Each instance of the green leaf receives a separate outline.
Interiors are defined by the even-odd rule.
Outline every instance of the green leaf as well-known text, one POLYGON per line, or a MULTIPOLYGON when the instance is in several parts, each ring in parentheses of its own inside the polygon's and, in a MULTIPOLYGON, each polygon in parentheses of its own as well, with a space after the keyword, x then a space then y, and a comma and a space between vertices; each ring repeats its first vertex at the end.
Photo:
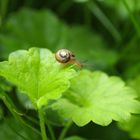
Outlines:
POLYGON ((40 139, 40 136, 33 132, 33 131, 26 127, 24 127, 17 121, 15 120, 17 119, 10 118, 6 118, 5 121, 4 120, 1 124, 0 122, 0 138, 3 140, 29 140, 33 139, 38 140, 40 139))
MULTIPOLYGON (((128 132, 130 132, 128 133, 132 136, 131 137, 138 139, 140 139, 140 113, 137 115, 133 115, 129 121, 123 123, 119 123, 120 128, 128 132)), ((129 85, 134 88, 137 92, 138 98, 140 102, 140 85, 139 87, 140 83, 140 76, 137 76, 135 79, 131 80, 128 81, 129 85)))
POLYGON ((40 108, 42 105, 46 105, 50 99, 56 99, 60 98, 62 93, 68 88, 70 84, 69 79, 70 79, 75 76, 75 71, 70 67, 66 68, 62 67, 62 65, 55 60, 54 54, 47 49, 44 49, 32 48, 27 51, 25 50, 21 50, 11 53, 8 61, 0 62, 0 75, 4 76, 5 78, 17 86, 22 91, 29 96, 29 97, 35 106, 36 107, 40 108))
POLYGON ((77 125, 82 126, 83 126, 92 121, 100 125, 106 126, 112 122, 112 120, 118 121, 122 121, 127 120, 129 119, 131 115, 130 113, 135 113, 139 112, 140 102, 134 99, 137 97, 134 91, 134 90, 129 87, 125 86, 125 84, 120 78, 113 76, 110 77, 104 73, 99 71, 91 72, 86 70, 82 70, 79 74, 79 75, 72 79, 71 84, 71 86, 68 91, 64 94, 63 98, 62 98, 52 105, 53 110, 58 110, 59 113, 67 118, 72 118, 72 119, 77 125))

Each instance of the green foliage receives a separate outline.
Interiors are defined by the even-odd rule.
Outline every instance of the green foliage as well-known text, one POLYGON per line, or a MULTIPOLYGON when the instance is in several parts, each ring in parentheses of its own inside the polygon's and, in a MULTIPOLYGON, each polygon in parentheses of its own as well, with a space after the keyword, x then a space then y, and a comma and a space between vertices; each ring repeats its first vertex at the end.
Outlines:
POLYGON ((65 116, 60 115, 57 111, 53 110, 50 106, 46 108, 45 113, 46 123, 47 121, 52 125, 61 127, 59 126, 66 126, 69 120, 65 118, 65 116))
POLYGON ((4 19, 7 11, 8 1, 10 0, 6 0, 4 1, 0 1, 0 29, 3 22, 3 18, 4 19))
POLYGON ((70 49, 78 55, 75 56, 81 60, 84 60, 85 57, 88 61, 86 66, 89 68, 96 69, 98 68, 103 69, 107 69, 107 67, 113 66, 117 61, 118 57, 117 53, 107 47, 106 43, 104 43, 104 41, 100 36, 92 34, 89 30, 86 29, 81 27, 71 27, 68 32, 64 32, 62 36, 64 39, 58 48, 72 48, 70 49), (77 36, 80 38, 75 38, 77 36))
POLYGON ((49 1, 21 0, 0 0, 0 62, 0 77, 0 105, 0 129, 1 127, 0 138, 3 140, 12 139, 16 140, 27 139, 41 140, 41 135, 43 140, 92 140, 97 139, 112 140, 129 140, 140 139, 140 78, 139 74, 140 68, 140 54, 139 44, 140 33, 139 18, 140 7, 139 0, 109 0, 105 1, 95 0, 71 0, 73 1, 63 0, 59 1, 53 0, 49 1), (66 48, 73 52, 78 60, 83 64, 83 69, 78 69, 74 70, 75 67, 67 65, 59 64, 55 59, 54 55, 51 51, 55 52, 61 48, 66 48), (117 121, 118 126, 114 123, 111 121, 117 121), (2 61, 8 58, 8 54, 10 58, 6 61, 2 61), (87 68, 94 71, 89 71, 84 68, 87 68), (110 75, 117 75, 120 77, 114 76, 107 76, 110 75), (81 129, 77 126, 83 126, 81 129), (127 85, 123 81, 127 81, 127 85))
POLYGON ((140 115, 136 116, 138 115, 134 116, 132 116, 130 120, 128 122, 122 123, 119 124, 120 128, 121 128, 126 131, 128 131, 131 136, 132 137, 136 139, 139 139, 140 137, 140 132, 139 134, 140 130, 140 124, 139 126, 140 122, 140 115))
POLYGON ((131 80, 128 80, 128 84, 136 90, 138 97, 139 100, 140 98, 140 85, 139 87, 140 81, 140 75, 137 75, 137 77, 131 80))
POLYGON ((135 36, 128 42, 127 43, 123 49, 122 49, 120 57, 120 63, 122 64, 122 68, 123 74, 126 78, 133 78, 137 76, 138 74, 139 76, 140 66, 140 60, 139 53, 140 55, 139 42, 139 38, 138 38, 135 36))
POLYGON ((5 26, 6 33, 2 34, 1 33, 0 39, 1 45, 2 43, 3 51, 5 52, 5 56, 7 56, 9 53, 18 49, 24 48, 26 49, 32 46, 45 47, 54 48, 56 47, 60 37, 61 32, 62 32, 65 27, 50 11, 43 11, 39 12, 32 10, 26 9, 24 9, 14 15, 11 16, 6 23, 5 26))
MULTIPOLYGON (((112 76, 112 77, 107 76, 105 73, 96 71, 95 72, 91 72, 87 70, 82 70, 76 73, 72 67, 65 67, 61 64, 56 61, 53 53, 47 49, 32 48, 27 51, 23 50, 16 51, 10 54, 8 61, 0 62, 0 75, 4 77, 9 81, 16 85, 19 89, 29 97, 33 104, 35 108, 39 109, 39 116, 41 120, 41 131, 45 132, 43 124, 44 121, 41 107, 47 105, 49 100, 57 100, 49 105, 52 109, 58 111, 59 115, 68 120, 71 118, 78 126, 83 126, 92 121, 98 124, 105 126, 111 123, 112 120, 121 121, 127 120, 131 117, 130 113, 140 113, 140 103, 134 99, 137 97, 135 93, 131 88, 125 86, 125 84, 120 78, 112 76), (123 102, 125 99, 125 103, 123 102)), ((42 137, 45 140, 46 135, 42 137)))
POLYGON ((76 26, 70 27, 66 25, 61 21, 57 19, 53 13, 48 10, 37 11, 33 10, 26 9, 22 9, 22 10, 15 14, 14 14, 10 17, 5 25, 5 29, 6 31, 2 34, 0 34, 0 41, 2 48, 1 52, 3 57, 7 57, 10 52, 23 48, 26 49, 33 46, 41 47, 45 48, 44 47, 48 48, 52 50, 56 50, 60 48, 67 48, 72 50, 81 61, 89 60, 88 61, 88 65, 85 65, 89 68, 96 69, 94 68, 106 69, 113 66, 116 62, 118 58, 117 53, 110 49, 108 49, 108 47, 102 38, 98 35, 93 33, 87 29, 82 27, 83 26, 76 26))
POLYGON ((13 53, 9 56, 9 60, 0 63, 0 75, 5 77, 8 80, 19 87, 21 91, 28 95, 31 100, 35 106, 39 108, 43 105, 47 104, 49 99, 56 99, 60 98, 61 94, 70 86, 69 79, 71 78, 75 75, 75 71, 73 69, 69 68, 62 68, 62 67, 55 59, 54 54, 52 54, 49 50, 45 49, 32 48, 28 50, 30 51, 20 50, 13 53))
POLYGON ((0 77, 0 87, 5 91, 10 91, 11 89, 11 84, 4 79, 5 78, 0 77))
POLYGON ((0 132, 0 138, 4 140, 28 140, 32 139, 37 140, 35 139, 40 139, 40 135, 39 137, 36 133, 33 132, 29 129, 22 126, 21 125, 19 122, 12 118, 7 118, 4 123, 3 122, 0 126, 1 131, 0 132))
POLYGON ((119 121, 128 120, 130 117, 130 113, 137 113, 139 106, 140 108, 140 103, 134 99, 137 97, 136 94, 131 88, 127 87, 121 79, 117 77, 109 77, 105 74, 101 72, 93 72, 93 73, 86 70, 82 70, 71 82, 71 86, 68 91, 66 91, 63 98, 62 98, 52 105, 53 109, 58 110, 59 110, 60 114, 65 116, 67 118, 72 118, 72 119, 77 125, 82 126, 83 126, 92 121, 96 123, 104 126, 109 124, 114 120, 119 121))
POLYGON ((126 2, 130 8, 132 12, 139 10, 140 10, 140 5, 139 0, 116 0, 118 1, 112 0, 108 0, 104 2, 106 4, 112 8, 113 8, 121 15, 119 16, 125 17, 129 15, 129 14, 123 2, 123 1, 127 1, 126 2))
MULTIPOLYGON (((17 108, 14 103, 12 99, 11 101, 11 99, 8 95, 7 93, 6 95, 6 91, 5 93, 0 87, 0 98, 4 103, 6 107, 7 107, 10 112, 14 117, 16 120, 16 121, 20 122, 20 123, 28 128, 29 128, 33 131, 37 133, 35 134, 40 134, 40 132, 32 126, 22 119, 24 118, 20 117, 24 115, 22 113, 18 113, 17 108)), ((1 119, 6 119, 4 117, 5 113, 3 111, 3 118, 1 119)))
MULTIPOLYGON (((140 124, 139 126, 140 122, 140 115, 133 115, 130 120, 124 123, 120 123, 119 126, 124 130, 128 131, 130 135, 134 138, 139 139, 140 137, 140 132, 139 134, 140 130, 140 124)), ((139 87, 140 81, 140 76, 139 76, 133 80, 129 81, 129 85, 131 85, 137 92, 138 98, 140 102, 140 85, 139 87)))

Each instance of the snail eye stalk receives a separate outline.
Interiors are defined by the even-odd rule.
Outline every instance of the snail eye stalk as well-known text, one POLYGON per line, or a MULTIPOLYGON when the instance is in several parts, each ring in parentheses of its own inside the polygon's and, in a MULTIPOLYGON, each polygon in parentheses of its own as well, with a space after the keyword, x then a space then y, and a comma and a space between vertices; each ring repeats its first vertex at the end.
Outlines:
POLYGON ((56 60, 60 63, 67 64, 74 64, 78 66, 80 68, 82 68, 82 66, 80 62, 76 60, 75 55, 70 51, 66 49, 62 49, 58 50, 55 54, 55 56, 56 60))

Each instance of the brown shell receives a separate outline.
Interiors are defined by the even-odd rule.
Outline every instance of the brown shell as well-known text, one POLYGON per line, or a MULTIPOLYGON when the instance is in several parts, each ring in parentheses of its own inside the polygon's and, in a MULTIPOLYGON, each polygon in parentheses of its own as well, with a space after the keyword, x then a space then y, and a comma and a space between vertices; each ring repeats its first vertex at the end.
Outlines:
POLYGON ((70 64, 74 64, 78 66, 80 68, 82 68, 82 64, 78 61, 75 59, 75 55, 70 51, 66 49, 61 49, 57 51, 55 55, 55 57, 58 62, 68 64, 66 63, 70 64))
POLYGON ((71 59, 71 52, 69 50, 65 49, 61 49, 57 51, 55 55, 56 60, 61 63, 66 63, 70 61, 71 59))

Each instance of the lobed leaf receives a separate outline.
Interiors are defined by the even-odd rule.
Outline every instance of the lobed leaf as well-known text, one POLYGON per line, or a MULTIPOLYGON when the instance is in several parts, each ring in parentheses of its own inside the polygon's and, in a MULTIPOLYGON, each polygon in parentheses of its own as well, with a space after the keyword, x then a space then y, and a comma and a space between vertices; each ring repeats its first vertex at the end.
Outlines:
POLYGON ((110 77, 104 73, 99 71, 91 72, 86 70, 82 70, 76 77, 71 80, 71 87, 65 92, 64 96, 55 103, 52 106, 53 109, 58 111, 61 115, 65 116, 65 118, 72 118, 72 119, 77 125, 82 126, 83 126, 92 121, 100 125, 106 126, 112 122, 112 120, 118 121, 122 121, 130 119, 131 113, 137 113, 140 106, 140 102, 134 99, 137 97, 134 91, 129 87, 125 86, 125 84, 120 78, 113 76, 110 77))
POLYGON ((34 105, 34 106, 39 108, 42 106, 47 104, 50 99, 58 99, 64 91, 68 88, 70 84, 69 79, 70 79, 75 76, 75 71, 71 68, 63 68, 61 64, 56 61, 53 53, 47 49, 32 48, 27 51, 25 50, 21 50, 11 53, 8 61, 0 62, 0 75, 4 77, 11 82, 17 86, 22 91, 29 96, 34 105))

